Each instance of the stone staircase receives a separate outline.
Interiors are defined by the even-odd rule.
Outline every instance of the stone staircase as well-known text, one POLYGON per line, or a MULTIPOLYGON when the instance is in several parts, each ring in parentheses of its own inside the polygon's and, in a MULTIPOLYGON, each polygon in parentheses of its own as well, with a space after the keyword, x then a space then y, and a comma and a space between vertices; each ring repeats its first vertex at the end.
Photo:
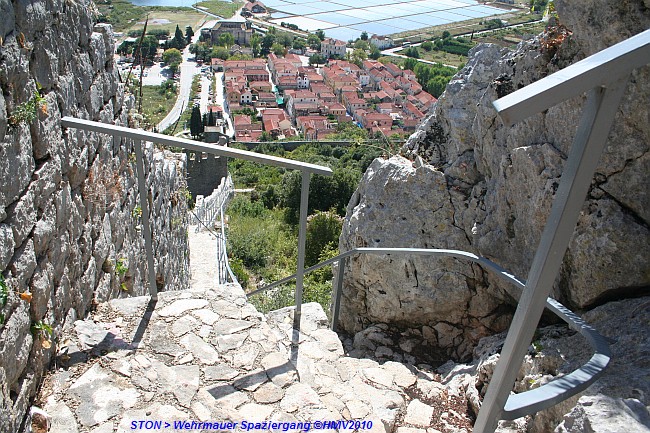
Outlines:
POLYGON ((451 411, 440 414, 450 396, 430 369, 394 362, 379 363, 371 359, 346 357, 338 335, 327 328, 327 317, 319 304, 303 305, 301 331, 299 335, 292 330, 293 307, 262 315, 249 303, 242 289, 236 285, 210 286, 211 276, 196 271, 205 268, 209 255, 209 234, 190 230, 193 274, 192 288, 181 291, 162 292, 155 303, 144 297, 118 299, 102 304, 85 321, 77 321, 59 341, 59 354, 54 370, 45 378, 38 401, 51 418, 51 433, 90 432, 94 433, 127 432, 140 430, 177 431, 263 431, 354 430, 374 432, 433 433, 439 431, 468 431, 471 425, 465 414, 451 411), (359 420, 355 423, 321 426, 317 422, 359 420), (278 424, 252 424, 272 420, 278 424))

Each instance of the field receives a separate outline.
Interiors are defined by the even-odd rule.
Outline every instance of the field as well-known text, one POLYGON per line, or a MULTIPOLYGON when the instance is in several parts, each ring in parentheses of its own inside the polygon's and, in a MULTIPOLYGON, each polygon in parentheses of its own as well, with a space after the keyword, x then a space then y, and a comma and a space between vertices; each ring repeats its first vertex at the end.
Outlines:
POLYGON ((151 125, 157 125, 171 110, 175 103, 177 94, 176 92, 170 92, 167 94, 163 94, 159 91, 160 87, 158 86, 143 86, 143 101, 142 108, 143 114, 151 125))
MULTIPOLYGON (((448 31, 454 36, 467 34, 487 30, 487 26, 481 23, 488 21, 491 17, 479 18, 437 26, 421 28, 421 29, 393 34, 391 37, 398 42, 405 40, 413 42, 419 42, 436 37, 441 37, 444 31, 448 31)), ((506 21, 511 25, 529 22, 541 19, 541 15, 537 15, 531 14, 527 11, 520 11, 497 16, 496 18, 506 21)))
MULTIPOLYGON (((206 21, 209 17, 204 14, 185 8, 177 8, 173 10, 153 10, 148 13, 149 19, 147 30, 159 29, 168 30, 173 37, 176 26, 177 24, 184 33, 187 25, 192 26, 192 29, 196 29, 206 21)), ((127 31, 143 29, 145 15, 128 28, 127 31)))
MULTIPOLYGON (((507 27, 479 33, 474 35, 472 42, 473 44, 486 43, 491 43, 506 47, 514 48, 526 35, 536 35, 545 30, 545 22, 532 22, 513 27, 507 27)), ((458 67, 464 65, 467 61, 467 56, 449 53, 441 50, 437 51, 435 50, 427 51, 418 46, 419 59, 436 62, 446 65, 458 67)), ((406 49, 396 52, 399 54, 406 55, 406 49)), ((465 35, 466 40, 470 39, 465 35)))
POLYGON ((203 1, 196 4, 197 7, 205 8, 209 12, 221 16, 225 18, 231 18, 235 13, 238 9, 242 7, 244 3, 239 1, 233 2, 222 1, 216 0, 206 0, 208 1, 203 1))

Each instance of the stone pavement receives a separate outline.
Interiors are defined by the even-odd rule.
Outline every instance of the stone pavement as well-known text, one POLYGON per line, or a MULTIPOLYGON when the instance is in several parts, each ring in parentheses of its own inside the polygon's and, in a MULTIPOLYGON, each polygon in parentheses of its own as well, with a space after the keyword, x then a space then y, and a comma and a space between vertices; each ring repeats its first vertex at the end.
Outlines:
MULTIPOLYGON (((415 389, 427 400, 445 388, 432 380, 433 376, 396 362, 387 362, 382 365, 373 360, 344 357, 342 344, 336 334, 327 329, 327 318, 319 304, 303 305, 303 317, 298 349, 292 354, 292 307, 263 316, 248 302, 239 286, 230 285, 211 290, 190 289, 185 291, 161 293, 156 304, 150 303, 148 297, 125 298, 100 305, 92 319, 75 322, 75 333, 67 337, 59 369, 46 380, 43 391, 44 409, 52 418, 52 433, 88 432, 99 433, 134 431, 131 423, 148 420, 173 424, 162 431, 184 431, 172 428, 174 421, 232 422, 273 420, 283 422, 353 419, 372 422, 371 432, 389 432, 399 425, 421 428, 428 427, 435 408, 409 397, 415 389)), ((199 429, 195 431, 214 431, 218 429, 199 429)))
POLYGON ((371 359, 346 357, 338 335, 329 330, 327 318, 319 304, 303 305, 301 332, 297 336, 292 329, 293 307, 262 315, 248 301, 239 285, 208 287, 210 283, 194 275, 192 288, 183 291, 161 292, 157 302, 151 302, 148 297, 123 298, 101 304, 89 318, 75 323, 60 340, 56 367, 43 384, 40 399, 51 418, 53 433, 90 432, 94 433, 129 432, 152 427, 158 431, 245 431, 248 423, 269 420, 288 423, 312 422, 301 425, 255 426, 254 431, 296 431, 317 430, 316 421, 357 420, 367 423, 355 426, 360 432, 435 433, 434 425, 444 431, 467 431, 458 425, 471 425, 465 416, 452 410, 441 414, 438 402, 447 401, 447 391, 430 369, 394 362, 379 363, 371 359), (236 426, 223 425, 218 428, 201 422, 233 422, 236 426), (190 425, 174 425, 174 421, 190 422, 190 425))

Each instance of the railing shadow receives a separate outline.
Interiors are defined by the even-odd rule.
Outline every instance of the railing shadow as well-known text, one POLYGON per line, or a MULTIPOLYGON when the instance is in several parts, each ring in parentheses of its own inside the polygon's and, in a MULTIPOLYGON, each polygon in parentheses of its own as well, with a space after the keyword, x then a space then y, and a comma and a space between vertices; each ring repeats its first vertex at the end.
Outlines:
POLYGON ((144 313, 137 327, 135 332, 131 343, 131 347, 136 351, 139 347, 145 332, 150 322, 153 313, 157 304, 157 299, 150 299, 148 303, 144 313))

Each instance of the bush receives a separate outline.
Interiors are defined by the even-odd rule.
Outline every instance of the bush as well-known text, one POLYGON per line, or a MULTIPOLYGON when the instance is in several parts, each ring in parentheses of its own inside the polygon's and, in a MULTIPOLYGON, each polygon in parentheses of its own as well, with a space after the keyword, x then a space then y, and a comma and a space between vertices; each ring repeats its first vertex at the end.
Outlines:
POLYGON ((249 277, 247 273, 242 260, 236 257, 229 259, 229 265, 232 271, 242 288, 245 290, 248 288, 249 281, 249 277))
POLYGON ((230 255, 242 261, 245 266, 249 268, 260 268, 266 266, 270 246, 267 234, 255 218, 241 217, 234 224, 231 220, 227 236, 227 249, 230 255))
POLYGON ((305 266, 308 267, 319 263, 319 259, 327 246, 331 249, 331 245, 337 245, 342 227, 342 218, 333 212, 328 211, 326 212, 318 212, 308 220, 306 238, 306 245, 305 266))
POLYGON ((259 201, 253 201, 248 197, 244 195, 236 195, 231 201, 228 207, 228 211, 232 214, 235 214, 242 217, 248 217, 255 218, 264 216, 266 212, 264 205, 259 201))

